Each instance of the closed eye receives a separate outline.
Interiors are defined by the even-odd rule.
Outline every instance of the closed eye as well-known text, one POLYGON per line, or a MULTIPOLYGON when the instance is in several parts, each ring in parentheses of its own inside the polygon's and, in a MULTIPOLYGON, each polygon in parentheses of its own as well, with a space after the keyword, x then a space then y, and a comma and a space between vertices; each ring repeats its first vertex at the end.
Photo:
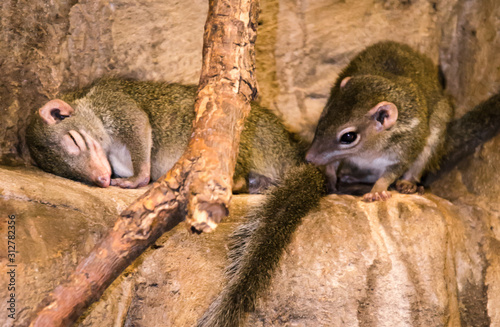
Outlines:
POLYGON ((78 146, 78 145, 74 137, 71 133, 68 134, 69 136, 76 146, 78 146))
POLYGON ((65 150, 71 155, 78 155, 82 152, 86 151, 87 150, 87 146, 82 136, 77 131, 71 130, 68 133, 63 136, 62 141, 62 145, 65 150))

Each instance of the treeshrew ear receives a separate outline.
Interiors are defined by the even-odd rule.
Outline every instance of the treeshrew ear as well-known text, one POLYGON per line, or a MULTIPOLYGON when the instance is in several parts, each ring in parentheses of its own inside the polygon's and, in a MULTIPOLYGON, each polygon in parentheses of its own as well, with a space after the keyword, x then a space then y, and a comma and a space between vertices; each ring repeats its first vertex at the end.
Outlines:
POLYGON ((42 107, 40 108, 38 112, 40 116, 44 121, 46 123, 50 125, 56 124, 68 117, 69 117, 74 113, 74 109, 68 104, 62 100, 56 99, 48 102, 42 107))
POLYGON ((372 117, 377 123, 377 131, 381 131, 386 130, 392 127, 396 123, 398 116, 398 109, 395 104, 391 103, 392 102, 383 101, 374 106, 367 114, 372 117))
POLYGON ((351 78, 349 75, 348 77, 346 77, 341 81, 340 86, 341 89, 345 87, 345 86, 351 78))

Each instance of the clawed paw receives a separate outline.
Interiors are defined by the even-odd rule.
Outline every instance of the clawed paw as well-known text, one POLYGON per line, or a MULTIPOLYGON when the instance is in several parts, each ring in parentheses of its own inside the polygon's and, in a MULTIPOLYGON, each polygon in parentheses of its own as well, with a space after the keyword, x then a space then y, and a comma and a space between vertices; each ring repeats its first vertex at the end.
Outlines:
POLYGON ((146 177, 141 177, 121 178, 116 178, 111 180, 111 184, 110 185, 114 186, 118 186, 118 187, 131 189, 132 188, 138 188, 147 185, 149 182, 149 175, 146 179, 146 177))
POLYGON ((412 194, 417 192, 417 188, 418 189, 416 184, 406 180, 398 180, 395 185, 396 189, 399 193, 406 194, 412 194))
POLYGON ((363 196, 363 201, 368 202, 380 201, 384 201, 390 198, 391 198, 391 193, 388 191, 383 191, 379 192, 376 192, 368 193, 363 196))

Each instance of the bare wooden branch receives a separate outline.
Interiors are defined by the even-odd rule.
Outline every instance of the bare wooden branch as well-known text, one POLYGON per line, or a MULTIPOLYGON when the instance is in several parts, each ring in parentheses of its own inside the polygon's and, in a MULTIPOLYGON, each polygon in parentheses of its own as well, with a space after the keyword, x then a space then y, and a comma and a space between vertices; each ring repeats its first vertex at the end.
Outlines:
POLYGON ((254 77, 255 62, 254 57, 254 43, 256 38, 257 14, 258 6, 255 1, 221 1, 211 0, 210 10, 205 28, 203 62, 198 95, 195 106, 197 114, 195 132, 189 145, 189 150, 182 159, 194 162, 189 178, 190 185, 188 215, 186 220, 194 230, 207 232, 213 230, 223 217, 227 215, 232 192, 232 179, 238 151, 239 139, 245 119, 250 111, 250 102, 256 94, 256 81, 254 77))
POLYGON ((232 181, 237 154, 240 134, 246 117, 250 110, 250 100, 256 95, 256 82, 254 76, 254 44, 256 36, 258 5, 256 0, 211 0, 204 36, 203 63, 198 96, 195 104, 196 116, 193 133, 188 148, 176 165, 147 192, 122 213, 112 229, 105 237, 77 267, 66 283, 56 288, 41 304, 30 326, 66 326, 72 323, 89 305, 100 297, 106 288, 127 266, 161 235, 177 225, 185 217, 192 230, 198 232, 214 230, 221 218, 227 215, 231 197, 232 181))

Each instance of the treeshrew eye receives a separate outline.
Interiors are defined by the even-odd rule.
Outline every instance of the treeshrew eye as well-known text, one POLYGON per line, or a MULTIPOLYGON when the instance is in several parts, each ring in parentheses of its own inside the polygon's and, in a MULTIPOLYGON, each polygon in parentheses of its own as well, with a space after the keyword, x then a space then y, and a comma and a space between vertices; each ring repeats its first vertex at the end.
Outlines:
POLYGON ((350 132, 343 134, 340 138, 340 143, 345 144, 349 144, 353 142, 357 139, 357 133, 355 132, 350 132))

